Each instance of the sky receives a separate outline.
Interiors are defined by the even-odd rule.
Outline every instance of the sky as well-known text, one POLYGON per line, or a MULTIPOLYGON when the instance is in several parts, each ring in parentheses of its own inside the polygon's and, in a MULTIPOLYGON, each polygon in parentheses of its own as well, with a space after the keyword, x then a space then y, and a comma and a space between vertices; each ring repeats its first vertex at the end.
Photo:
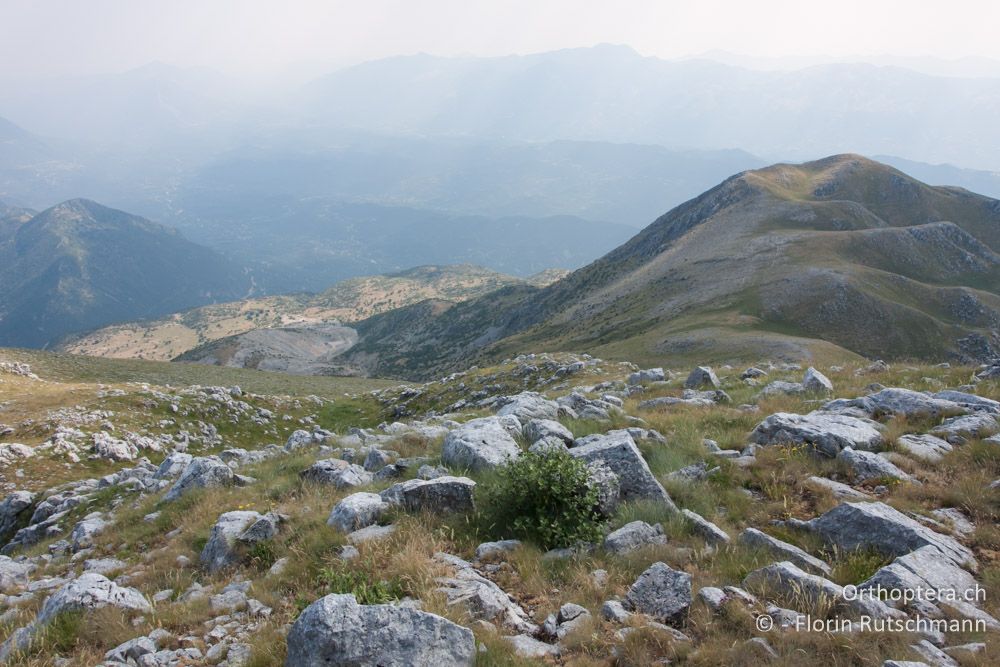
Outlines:
POLYGON ((423 52, 441 55, 508 55, 609 43, 629 45, 644 55, 677 58, 718 50, 764 58, 797 57, 863 58, 884 55, 944 58, 986 58, 1000 60, 1000 43, 995 34, 1000 18, 1000 3, 993 0, 845 0, 823 3, 806 0, 255 0, 1 0, 0 5, 0 76, 76 75, 86 73, 125 71, 155 61, 180 66, 205 66, 238 76, 271 75, 296 67, 336 67, 387 56, 423 52))

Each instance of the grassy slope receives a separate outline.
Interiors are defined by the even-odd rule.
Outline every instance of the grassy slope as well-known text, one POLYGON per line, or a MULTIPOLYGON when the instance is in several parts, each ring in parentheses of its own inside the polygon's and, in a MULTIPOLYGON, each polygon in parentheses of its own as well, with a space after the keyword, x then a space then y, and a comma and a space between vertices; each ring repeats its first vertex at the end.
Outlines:
POLYGON ((972 333, 988 339, 1000 324, 1000 202, 956 189, 926 186, 886 166, 849 154, 799 166, 780 165, 735 176, 702 196, 671 211, 614 252, 541 291, 509 298, 473 301, 433 316, 417 317, 402 337, 385 328, 383 318, 361 325, 363 340, 357 349, 372 372, 424 376, 460 366, 471 354, 485 362, 529 350, 588 350, 652 364, 666 354, 687 360, 752 360, 763 345, 772 358, 819 359, 869 357, 951 359, 970 353, 956 341, 972 333))
POLYGON ((205 386, 239 386, 246 391, 265 394, 284 395, 314 395, 329 397, 399 385, 396 381, 349 377, 311 376, 296 376, 261 371, 158 361, 110 359, 23 349, 0 348, 0 360, 27 362, 37 372, 62 382, 103 383, 111 384, 136 382, 164 386, 200 385, 205 386))
MULTIPOLYGON (((324 524, 330 508, 348 493, 302 483, 296 474, 313 460, 311 453, 273 460, 244 470, 259 481, 247 487, 193 493, 182 501, 164 505, 156 495, 120 506, 115 526, 98 537, 94 556, 113 556, 144 567, 129 583, 147 594, 168 588, 181 592, 193 581, 221 587, 237 574, 253 580, 253 596, 276 610, 253 641, 252 667, 279 667, 285 658, 281 629, 311 601, 330 591, 419 596, 426 609, 469 624, 458 608, 445 606, 433 578, 447 573, 431 557, 441 550, 469 558, 480 541, 510 536, 476 516, 397 516, 398 532, 386 541, 361 546, 361 557, 345 565, 335 555, 345 538, 324 524), (208 576, 196 566, 177 567, 178 555, 195 561, 219 513, 238 508, 288 513, 291 524, 265 549, 253 551, 236 570, 208 576), (264 577, 270 563, 285 556, 290 562, 281 576, 264 577), (155 522, 141 520, 152 511, 162 512, 155 522)), ((662 522, 670 542, 618 557, 599 549, 565 561, 541 561, 539 547, 529 543, 509 556, 493 577, 540 621, 567 601, 586 606, 596 619, 567 640, 565 661, 578 665, 603 665, 614 646, 623 665, 647 665, 665 657, 680 665, 760 665, 760 658, 742 643, 758 634, 749 611, 735 604, 713 617, 696 604, 684 630, 695 641, 682 644, 655 630, 638 630, 624 642, 614 636, 619 626, 598 620, 601 602, 624 591, 651 562, 661 561, 692 574, 694 587, 738 583, 747 572, 774 559, 736 545, 712 551, 682 523, 655 506, 639 503, 625 506, 607 527, 614 528, 636 519, 662 522), (597 584, 591 574, 596 568, 607 571, 607 584, 597 584)), ((757 465, 748 471, 706 455, 701 438, 712 438, 728 449, 744 446, 747 432, 766 414, 781 410, 803 412, 811 408, 801 397, 778 397, 762 402, 759 416, 730 407, 639 410, 636 398, 626 401, 627 412, 641 416, 667 437, 668 445, 642 444, 647 462, 681 507, 697 511, 733 535, 748 524, 763 529, 828 559, 835 569, 832 578, 842 584, 858 583, 886 561, 866 553, 828 553, 805 535, 768 526, 773 519, 809 518, 835 505, 830 496, 808 490, 803 481, 814 473, 849 479, 834 462, 812 457, 800 450, 775 447, 759 453, 757 465), (702 482, 680 483, 667 479, 670 472, 703 459, 721 468, 702 482)), ((1000 497, 982 488, 1000 474, 1000 456, 995 447, 971 441, 934 465, 905 464, 924 484, 892 486, 884 500, 902 510, 925 514, 940 506, 960 507, 979 527, 967 541, 980 560, 987 610, 1000 614, 1000 497)), ((76 618, 46 636, 35 654, 14 663, 26 667, 49 665, 55 652, 71 658, 71 665, 94 665, 108 648, 158 626, 178 635, 205 633, 204 622, 216 616, 205 603, 162 605, 135 626, 118 613, 76 618)), ((155 426, 168 412, 132 386, 122 386, 127 396, 99 398, 97 385, 52 382, 61 357, 49 357, 52 367, 37 367, 49 382, 39 384, 17 378, 0 384, 0 399, 40 421, 46 410, 60 403, 115 410, 134 429, 155 426), (30 403, 35 393, 45 405, 30 403)), ((916 638, 903 634, 769 633, 766 637, 779 655, 767 663, 781 667, 801 666, 803 660, 847 667, 877 667, 885 658, 916 659, 906 648, 916 638)), ((964 384, 973 372, 970 368, 898 367, 882 373, 859 375, 852 366, 829 373, 839 396, 858 396, 869 382, 923 389, 964 384)), ((510 382, 508 390, 550 379, 547 371, 525 376, 511 365, 473 370, 451 381, 432 384, 409 405, 417 410, 442 409, 480 385, 510 382)), ((311 413, 322 426, 342 432, 350 425, 371 425, 398 401, 365 396, 349 406, 315 406, 258 397, 247 399, 298 418, 311 413)), ((493 632, 471 623, 478 640, 489 648, 476 665, 524 665, 493 632)), ((225 431, 226 446, 256 447, 281 439, 295 424, 279 424, 282 433, 233 427, 225 431)), ((997 634, 950 637, 949 644, 985 640, 987 651, 962 665, 985 666, 1000 660, 997 634)), ((440 442, 402 438, 391 446, 405 456, 439 454, 440 442)), ((719 371, 736 404, 752 401, 757 389, 741 384, 733 371, 719 371)), ((573 377, 573 384, 623 377, 628 368, 604 363, 605 375, 573 377)), ((51 474, 66 479, 103 472, 86 467, 54 465, 51 474)), ((578 437, 622 424, 565 421, 578 437)), ((927 430, 929 423, 889 422, 890 437, 927 430)), ((665 386, 650 387, 642 398, 679 394, 682 375, 665 386)), ((103 509, 115 499, 108 493, 77 513, 103 509)), ((1000 399, 1000 384, 980 384, 981 394, 1000 399)), ((823 607, 805 607, 801 599, 785 603, 822 615, 823 607)), ((800 372, 772 373, 771 379, 798 379, 800 372)), ((29 605, 13 621, 24 622, 35 609, 29 605)), ((185 399, 180 406, 199 417, 198 407, 185 399)), ((58 377, 79 377, 81 370, 70 367, 58 377)), ((46 574, 58 575, 59 561, 46 574)))

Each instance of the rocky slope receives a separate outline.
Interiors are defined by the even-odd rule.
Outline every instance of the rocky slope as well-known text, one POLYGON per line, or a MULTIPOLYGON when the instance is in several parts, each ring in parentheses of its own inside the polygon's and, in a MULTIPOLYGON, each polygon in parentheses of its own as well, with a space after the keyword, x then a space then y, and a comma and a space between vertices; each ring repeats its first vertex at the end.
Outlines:
MULTIPOLYGON (((647 368, 573 355, 527 355, 426 383, 365 390, 303 385, 291 396, 260 395, 234 386, 164 387, 137 382, 111 385, 82 381, 82 369, 56 374, 46 354, 32 370, 15 350, 0 350, 0 450, 5 497, 0 502, 0 658, 9 664, 124 665, 216 664, 296 667, 315 664, 581 664, 800 665, 804 659, 844 665, 993 665, 1000 657, 998 570, 1000 367, 853 365, 818 369, 762 362, 752 368, 647 368), (532 456, 582 462, 601 502, 592 543, 543 545, 489 518, 499 502, 496 472, 532 456), (811 630, 817 622, 837 632, 811 630)), ((557 524, 568 517, 554 504, 545 516, 557 524)))
MULTIPOLYGON (((318 294, 299 294, 256 297, 233 302, 204 306, 158 319, 116 324, 63 341, 57 349, 70 353, 105 357, 168 360, 184 355, 186 360, 198 360, 215 354, 220 345, 234 349, 247 339, 238 336, 250 331, 294 328, 299 330, 333 322, 352 323, 383 312, 429 299, 455 302, 477 297, 509 285, 545 286, 566 275, 566 270, 552 269, 524 279, 498 273, 472 265, 418 267, 394 274, 369 276, 343 281, 318 294), (230 339, 217 345, 210 344, 221 339, 230 339)), ((256 335, 250 340, 261 341, 265 334, 256 335)))
POLYGON ((779 165, 736 175, 701 196, 670 211, 615 251, 542 290, 511 288, 485 299, 436 310, 419 306, 378 316, 358 325, 360 340, 344 359, 376 375, 420 377, 474 356, 493 360, 524 349, 581 350, 650 362, 666 354, 713 360, 747 359, 764 353, 775 359, 848 359, 854 356, 964 360, 989 359, 1000 347, 1000 202, 956 188, 927 186, 894 169, 855 155, 842 155, 800 165, 779 165))
POLYGON ((23 221, 23 216, 0 223, 0 342, 5 345, 43 348, 69 333, 123 320, 160 315, 186 307, 244 296, 251 285, 240 269, 209 250, 183 239, 177 232, 144 219, 82 199, 66 201, 23 221))

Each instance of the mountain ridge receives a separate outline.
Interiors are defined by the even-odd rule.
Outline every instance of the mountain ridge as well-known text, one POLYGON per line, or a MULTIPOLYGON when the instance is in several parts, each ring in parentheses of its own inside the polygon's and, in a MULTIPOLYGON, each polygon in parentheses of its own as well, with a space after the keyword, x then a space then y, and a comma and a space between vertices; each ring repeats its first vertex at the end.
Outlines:
POLYGON ((703 355, 717 361, 745 357, 764 339, 784 350, 785 357, 834 356, 928 357, 936 360, 984 358, 1000 349, 1000 261, 1000 202, 961 189, 927 186, 890 167, 851 153, 799 165, 784 164, 743 172, 665 214, 620 247, 552 285, 531 294, 508 295, 501 308, 483 308, 475 301, 460 304, 408 326, 405 342, 382 327, 386 314, 358 324, 359 343, 343 356, 366 367, 369 373, 414 376, 450 369, 447 360, 434 355, 430 341, 447 341, 449 360, 463 354, 492 359, 528 349, 585 350, 606 356, 623 355, 651 363, 669 354, 703 355), (947 242, 953 267, 938 267, 937 243, 947 242), (874 267, 902 266, 922 280, 874 267), (881 317, 885 323, 883 340, 869 330, 881 317), (867 265, 856 262, 855 252, 863 251, 867 265))
POLYGON ((250 288, 250 281, 237 266, 231 264, 210 250, 186 240, 178 231, 86 199, 72 199, 51 207, 14 226, 1 226, 0 244, 0 339, 7 345, 39 347, 50 345, 67 333, 122 319, 146 316, 244 293, 250 288))

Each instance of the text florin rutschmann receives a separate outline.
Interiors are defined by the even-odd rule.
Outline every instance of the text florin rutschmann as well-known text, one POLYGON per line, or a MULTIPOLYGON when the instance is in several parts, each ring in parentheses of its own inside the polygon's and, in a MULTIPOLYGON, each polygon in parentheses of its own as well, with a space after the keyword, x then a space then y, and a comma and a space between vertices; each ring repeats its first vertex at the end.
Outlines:
POLYGON ((985 632, 987 628, 984 619, 951 619, 911 618, 877 618, 862 616, 854 619, 842 618, 815 618, 810 615, 800 615, 791 627, 798 631, 823 632, 901 632, 911 633, 932 632, 985 632))
MULTIPOLYGON (((985 618, 892 618, 863 615, 855 618, 826 618, 803 614, 797 616, 790 625, 783 625, 783 629, 812 632, 869 632, 946 633, 958 632, 967 633, 981 633, 987 630, 985 618)), ((856 586, 846 586, 843 590, 843 600, 850 602, 859 601, 904 603, 922 602, 961 603, 975 604, 985 602, 985 590, 979 585, 964 589, 926 588, 892 589, 877 585, 860 589, 856 586)), ((757 628, 762 631, 769 631, 775 628, 774 619, 765 613, 757 618, 757 628)))

